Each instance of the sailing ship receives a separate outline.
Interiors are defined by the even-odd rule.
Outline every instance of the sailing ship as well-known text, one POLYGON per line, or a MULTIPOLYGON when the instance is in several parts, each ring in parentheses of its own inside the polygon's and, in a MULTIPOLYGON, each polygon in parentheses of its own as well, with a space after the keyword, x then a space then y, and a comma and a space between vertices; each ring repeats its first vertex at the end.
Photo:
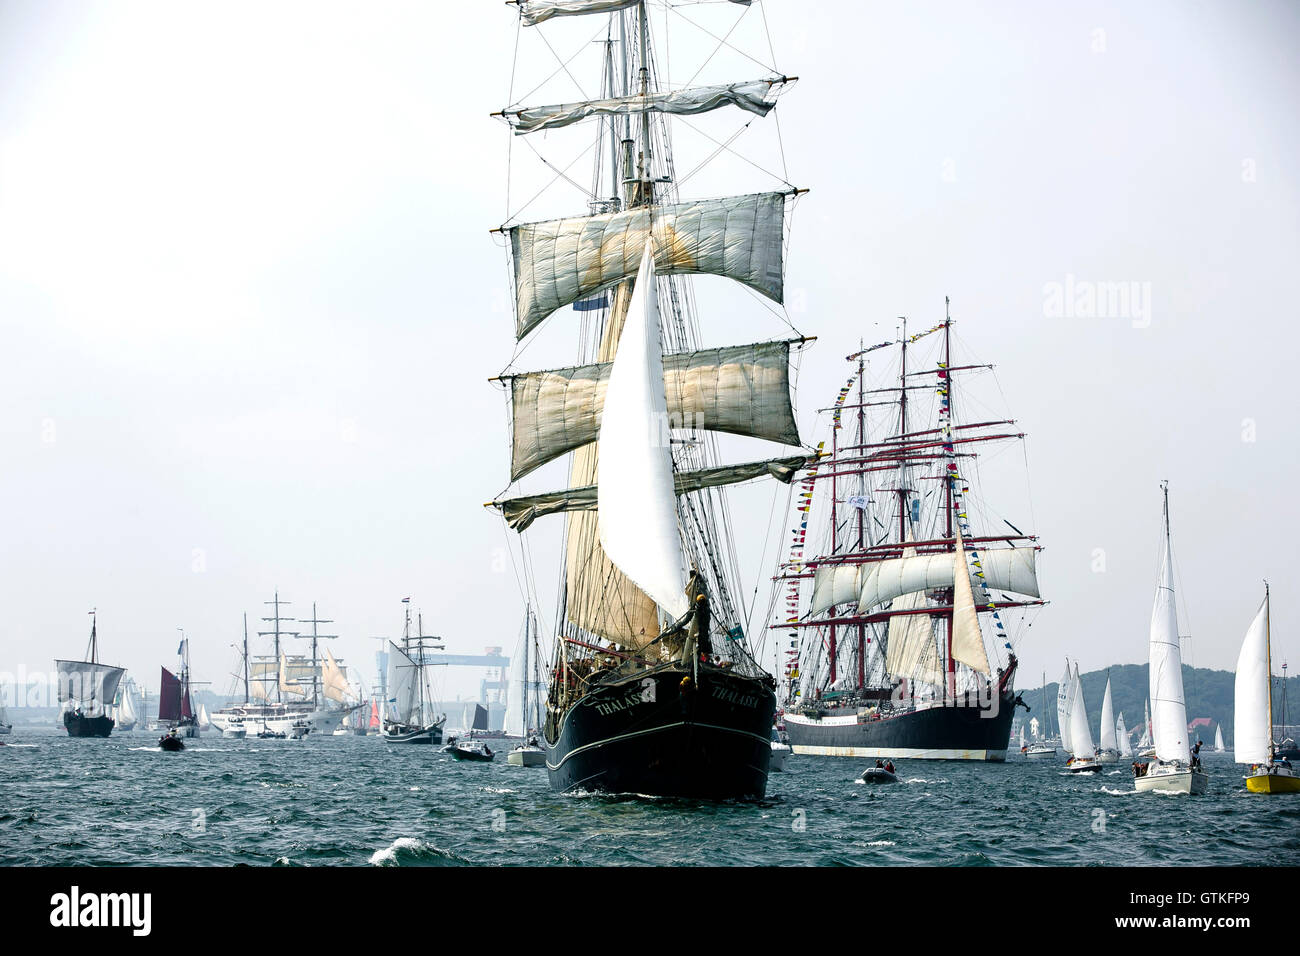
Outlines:
POLYGON ((1097 756, 1098 762, 1102 764, 1114 764, 1118 762, 1120 753, 1116 735, 1116 724, 1113 706, 1110 677, 1108 670, 1100 720, 1098 749, 1097 756))
POLYGON ((593 117, 603 124, 588 215, 505 227, 514 277, 516 336, 520 341, 554 312, 572 304, 581 314, 579 366, 540 372, 502 373, 512 412, 511 483, 548 461, 569 455, 569 488, 553 493, 504 498, 490 503, 520 533, 540 516, 565 513, 564 571, 543 730, 550 787, 704 798, 762 797, 767 785, 776 683, 760 666, 744 630, 725 486, 770 475, 788 483, 809 455, 723 466, 715 433, 729 433, 799 446, 788 381, 790 357, 806 338, 706 350, 700 347, 690 272, 733 278, 779 304, 783 301, 784 215, 797 189, 687 201, 679 196, 669 117, 737 107, 763 117, 793 78, 775 74, 753 82, 661 90, 645 0, 523 0, 517 7, 524 28, 559 16, 605 15, 600 100, 541 107, 514 105, 498 114, 519 135, 562 127, 593 117))
POLYGON ((126 669, 100 663, 98 659, 97 628, 97 611, 91 610, 92 630, 85 659, 81 661, 56 660, 59 702, 62 706, 62 721, 70 737, 109 737, 116 722, 109 712, 126 669))
POLYGON ((1267 583, 1264 600, 1244 639, 1237 663, 1235 680, 1234 757, 1236 763, 1251 764, 1250 774, 1245 776, 1247 791, 1259 793, 1277 793, 1300 792, 1300 778, 1291 767, 1289 759, 1281 757, 1273 733, 1270 614, 1268 588, 1267 583))
POLYGON ((433 715, 434 698, 428 683, 428 668, 435 666, 427 658, 427 651, 444 649, 437 639, 423 635, 421 615, 416 636, 412 634, 409 601, 409 597, 402 602, 406 605, 402 645, 389 640, 387 685, 389 694, 389 713, 384 722, 384 740, 396 744, 441 744, 446 715, 433 715))
POLYGON ((773 594, 773 633, 788 632, 790 648, 785 675, 785 724, 794 752, 841 756, 1004 761, 1016 706, 1028 707, 1013 689, 1017 663, 1007 627, 1014 609, 1042 606, 1036 572, 1037 538, 1005 520, 985 525, 988 502, 975 500, 968 465, 980 443, 1023 440, 1012 421, 969 420, 965 413, 965 374, 990 366, 954 363, 951 316, 946 313, 941 324, 909 336, 904 318, 901 337, 848 355, 853 370, 831 408, 831 449, 802 483, 794 550, 777 574, 778 588, 786 588, 784 609, 773 594), (806 524, 819 490, 828 522, 816 551, 808 545, 806 524), (867 365, 884 351, 890 369, 882 380, 867 387, 867 365), (939 346, 915 361, 920 341, 934 334, 939 346), (813 586, 806 605, 799 584, 810 578, 813 586), (849 437, 841 438, 848 415, 849 437))
POLYGON ((142 708, 137 706, 136 701, 138 694, 134 680, 127 676, 120 684, 113 706, 113 714, 116 729, 120 732, 129 732, 133 730, 138 722, 142 708))
POLYGON ((1071 684, 1072 698, 1070 709, 1070 733, 1071 757, 1067 762, 1067 770, 1073 773, 1100 772, 1102 768, 1091 734, 1084 694, 1076 663, 1071 684))
POLYGON ((179 677, 165 667, 161 668, 158 721, 174 731, 173 736, 182 736, 186 738, 197 738, 200 733, 196 711, 193 706, 191 695, 188 639, 182 637, 177 652, 180 659, 179 677))
POLYGON ((516 766, 545 766, 545 750, 539 745, 537 736, 544 722, 544 686, 540 678, 540 654, 535 646, 537 633, 530 606, 526 609, 524 634, 511 661, 511 674, 508 687, 504 728, 507 737, 519 737, 522 742, 507 754, 507 763, 516 766))
POLYGON ((1155 755, 1148 763, 1134 763, 1135 786, 1138 791, 1159 790, 1197 794, 1205 792, 1208 787, 1208 776, 1201 767, 1199 758, 1193 758, 1190 747, 1182 674, 1181 654, 1174 589, 1167 482, 1162 482, 1164 529, 1164 547, 1160 580, 1156 590, 1151 620, 1149 646, 1149 675, 1150 699, 1153 704, 1151 718, 1155 755))

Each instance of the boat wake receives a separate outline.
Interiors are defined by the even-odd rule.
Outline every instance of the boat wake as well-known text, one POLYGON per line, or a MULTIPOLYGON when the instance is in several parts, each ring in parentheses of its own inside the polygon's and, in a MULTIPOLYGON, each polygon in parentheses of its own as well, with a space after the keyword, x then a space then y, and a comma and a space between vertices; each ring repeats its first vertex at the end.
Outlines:
POLYGON ((1101 792, 1117 796, 1126 796, 1134 794, 1138 791, 1134 790, 1117 790, 1103 785, 1100 789, 1101 792))
POLYGON ((400 837, 387 847, 372 854, 368 861, 371 866, 401 866, 436 865, 440 863, 465 864, 468 860, 417 838, 400 837))

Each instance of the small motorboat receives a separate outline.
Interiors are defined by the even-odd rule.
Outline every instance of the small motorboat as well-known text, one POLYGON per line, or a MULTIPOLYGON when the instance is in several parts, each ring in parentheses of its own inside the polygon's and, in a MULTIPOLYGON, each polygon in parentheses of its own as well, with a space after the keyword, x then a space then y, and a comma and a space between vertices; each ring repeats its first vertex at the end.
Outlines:
POLYGON ((898 783, 899 779, 892 768, 892 761, 889 765, 873 767, 869 768, 863 772, 860 778, 861 782, 871 784, 898 783))
POLYGON ((455 744, 449 750, 450 755, 457 760, 480 761, 490 761, 494 758, 495 754, 486 744, 478 741, 468 741, 455 744))
POLYGON ((1066 768, 1067 772, 1076 773, 1090 773, 1101 772, 1102 768, 1102 764, 1095 758, 1080 757, 1072 757, 1067 761, 1066 768))
POLYGON ((294 721, 291 727, 290 737, 296 740, 305 738, 310 732, 310 725, 304 720, 294 721))
POLYGON ((771 735, 771 754, 769 766, 769 772, 783 772, 786 759, 791 755, 792 751, 785 733, 774 726, 771 735))
POLYGON ((184 742, 175 729, 164 735, 159 739, 159 746, 162 751, 169 752, 177 752, 184 749, 184 742))
POLYGON ((545 765, 545 752, 538 744, 537 739, 534 737, 529 739, 527 743, 514 748, 507 754, 507 761, 509 765, 529 767, 545 765))

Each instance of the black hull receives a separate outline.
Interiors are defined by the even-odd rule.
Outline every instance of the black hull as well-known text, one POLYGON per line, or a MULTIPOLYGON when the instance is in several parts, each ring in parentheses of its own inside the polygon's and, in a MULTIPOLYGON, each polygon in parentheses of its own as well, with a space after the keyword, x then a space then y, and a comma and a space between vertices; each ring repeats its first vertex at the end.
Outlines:
POLYGON ((63 722, 69 736, 82 738, 91 737, 98 737, 105 738, 109 737, 114 726, 114 720, 108 716, 88 717, 71 713, 64 713, 63 722))
POLYGON ((1003 762, 1006 758, 1015 703, 1015 694, 1002 694, 996 707, 981 708, 962 701, 960 706, 938 706, 875 720, 860 721, 852 714, 823 716, 820 720, 789 713, 785 716, 784 725, 793 751, 798 754, 894 759, 966 760, 1003 762))
POLYGON ((769 680, 745 677, 716 667, 700 666, 697 686, 692 669, 672 666, 599 686, 573 704, 563 716, 555 741, 548 740, 546 761, 551 789, 563 792, 576 790, 711 799, 755 799, 764 797, 771 754, 770 736, 776 700, 769 680))
POLYGON ((166 752, 177 752, 184 749, 184 742, 178 737, 173 737, 169 735, 160 739, 159 744, 160 749, 166 752))

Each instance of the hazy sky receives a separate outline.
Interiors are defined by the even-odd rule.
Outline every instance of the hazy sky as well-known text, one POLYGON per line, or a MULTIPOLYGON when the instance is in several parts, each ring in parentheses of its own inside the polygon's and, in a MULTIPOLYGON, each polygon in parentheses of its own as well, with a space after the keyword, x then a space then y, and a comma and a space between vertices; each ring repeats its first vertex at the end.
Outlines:
MULTIPOLYGON (((373 635, 398 634, 405 595, 456 652, 514 645, 524 606, 501 520, 480 506, 507 486, 506 403, 489 382, 514 354, 505 253, 489 233, 552 178, 533 150, 588 184, 593 124, 514 140, 490 114, 542 84, 529 106, 581 98, 556 62, 582 50, 569 69, 592 95, 598 18, 574 18, 523 31, 502 2, 260 3, 1 1, 0 22, 0 671, 40 671, 84 649, 90 607, 99 607, 104 654, 153 686, 182 625, 192 638, 196 677, 226 685, 244 612, 256 619, 276 588, 305 617, 313 599, 342 638, 334 650, 373 677, 373 635)), ((796 206, 787 262, 790 322, 819 339, 800 366, 799 418, 809 441, 820 437, 815 410, 833 400, 856 342, 888 338, 900 314, 919 327, 940 320, 946 293, 968 356, 995 364, 1005 412, 1028 432, 1029 481, 997 493, 1005 517, 1042 535, 1045 609, 1020 645, 1027 687, 1077 656, 1085 670, 1144 659, 1160 532, 1159 479, 1169 478, 1188 662, 1230 668, 1268 577, 1273 586, 1275 658, 1300 649, 1289 499, 1296 440, 1292 399, 1300 213, 1297 191, 1300 10, 1289 2, 916 3, 760 1, 747 11, 733 4, 651 5, 661 66, 674 85, 765 77, 768 65, 800 78, 771 117, 755 121, 732 146, 766 170, 812 190, 796 206), (1081 315, 1052 294, 1085 283, 1137 283, 1125 315, 1081 315)), ((706 345, 780 338, 791 331, 780 315, 718 278, 696 282, 706 345)), ((735 495, 745 595, 766 603, 770 485, 735 495)), ((781 181, 725 151, 680 187, 686 197, 778 189, 781 181)), ((726 110, 677 127, 677 168, 684 176, 726 138, 752 117, 726 110)), ((533 334, 517 368, 573 363, 576 316, 564 311, 533 334)), ((553 620, 558 520, 531 535, 544 625, 553 620)), ((584 212, 582 192, 562 181, 520 214, 520 221, 584 212)), ((562 482, 563 466, 533 475, 529 491, 562 482)), ((451 688, 472 692, 480 674, 462 671, 451 688)))

